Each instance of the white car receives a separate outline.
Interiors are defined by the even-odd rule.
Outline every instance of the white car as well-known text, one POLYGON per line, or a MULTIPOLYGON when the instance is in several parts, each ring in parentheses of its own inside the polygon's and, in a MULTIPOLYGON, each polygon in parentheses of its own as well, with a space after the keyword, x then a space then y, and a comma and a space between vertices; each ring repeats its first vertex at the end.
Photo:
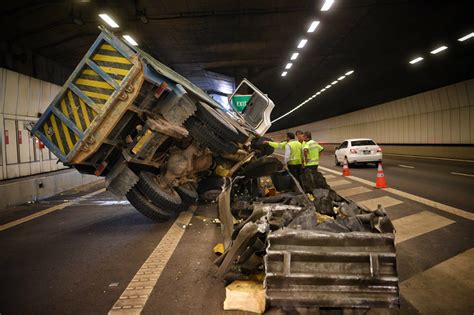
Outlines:
POLYGON ((342 142, 342 144, 335 149, 335 164, 339 165, 343 163, 346 158, 349 164, 358 163, 369 163, 371 162, 376 163, 382 161, 382 149, 371 139, 348 139, 342 142))

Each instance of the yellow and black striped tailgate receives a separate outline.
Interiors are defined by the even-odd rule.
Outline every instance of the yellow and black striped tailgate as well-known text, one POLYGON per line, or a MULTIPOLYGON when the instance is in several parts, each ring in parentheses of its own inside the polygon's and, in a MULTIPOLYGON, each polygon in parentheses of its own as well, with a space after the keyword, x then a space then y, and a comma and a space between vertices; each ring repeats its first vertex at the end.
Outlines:
POLYGON ((46 144, 63 161, 67 160, 66 156, 73 150, 76 144, 83 138, 89 127, 93 124, 95 119, 101 115, 109 104, 112 96, 121 87, 134 65, 131 61, 131 57, 127 57, 103 38, 99 37, 76 70, 53 102, 33 130, 46 138, 46 144))

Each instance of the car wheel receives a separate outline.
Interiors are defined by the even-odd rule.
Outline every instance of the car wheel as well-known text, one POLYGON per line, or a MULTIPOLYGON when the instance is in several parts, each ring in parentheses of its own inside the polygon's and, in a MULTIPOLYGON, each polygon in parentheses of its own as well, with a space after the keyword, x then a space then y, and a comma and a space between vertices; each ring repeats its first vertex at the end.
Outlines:
POLYGON ((160 180, 159 176, 155 175, 154 173, 141 171, 139 174, 139 180, 137 184, 138 189, 148 198, 156 205, 164 209, 169 209, 175 211, 179 209, 182 203, 182 200, 179 194, 172 187, 168 187, 164 188, 164 185, 160 185, 160 180))
POLYGON ((177 191, 184 203, 188 204, 197 202, 198 196, 197 190, 189 183, 184 185, 176 187, 176 191, 177 191))
POLYGON ((234 143, 230 141, 225 140, 216 134, 209 128, 204 124, 194 117, 189 117, 185 123, 186 128, 188 129, 190 134, 197 142, 206 147, 217 153, 229 153, 231 154, 237 152, 238 146, 234 143))
POLYGON ((174 212, 168 212, 163 210, 155 205, 142 194, 136 187, 133 187, 127 192, 126 197, 132 206, 143 215, 152 220, 156 222, 163 222, 169 220, 174 214, 174 212))
POLYGON ((341 165, 337 158, 337 156, 335 156, 335 164, 336 166, 340 166, 341 165))

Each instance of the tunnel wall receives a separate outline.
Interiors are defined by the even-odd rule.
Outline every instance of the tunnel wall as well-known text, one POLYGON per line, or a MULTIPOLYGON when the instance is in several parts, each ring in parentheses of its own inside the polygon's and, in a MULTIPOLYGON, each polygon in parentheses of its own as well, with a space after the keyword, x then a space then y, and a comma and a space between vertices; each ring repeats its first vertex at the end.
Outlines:
POLYGON ((372 138, 383 147, 384 153, 391 154, 426 156, 465 159, 474 159, 474 79, 461 82, 371 107, 361 110, 285 130, 270 133, 267 135, 277 140, 284 139, 287 131, 303 130, 312 132, 313 138, 320 142, 329 144, 327 149, 332 150, 334 146, 349 138, 372 138))
MULTIPOLYGON (((31 136, 25 126, 38 120, 39 113, 43 112, 61 88, 60 86, 12 71, 0 67, 0 191, 12 183, 5 181, 22 177, 23 189, 32 191, 25 191, 24 195, 35 196, 32 184, 28 182, 28 176, 39 174, 46 174, 68 168, 58 161, 57 157, 45 147, 41 148, 38 139, 31 136)), ((62 182, 55 188, 46 185, 56 185, 53 180, 46 180, 42 190, 36 195, 40 197, 52 195, 49 191, 58 192, 62 187, 69 189, 93 180, 97 180, 96 176, 86 176, 86 179, 74 169, 60 181, 62 182)))

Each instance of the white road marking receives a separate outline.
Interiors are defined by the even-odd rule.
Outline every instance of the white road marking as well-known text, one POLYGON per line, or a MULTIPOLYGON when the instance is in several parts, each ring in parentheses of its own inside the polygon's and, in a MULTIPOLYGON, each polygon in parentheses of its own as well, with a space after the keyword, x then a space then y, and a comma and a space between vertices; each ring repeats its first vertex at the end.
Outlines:
POLYGON ((140 314, 142 311, 151 293, 178 244, 184 234, 185 228, 190 222, 196 207, 180 214, 171 227, 138 271, 122 294, 112 307, 108 314, 140 314))
POLYGON ((403 203, 403 202, 397 199, 387 196, 382 196, 384 197, 380 197, 366 200, 357 202, 363 206, 367 207, 368 209, 373 211, 377 210, 378 205, 382 205, 385 208, 403 203))
POLYGON ((423 159, 442 160, 450 161, 463 162, 474 163, 474 160, 457 159, 449 158, 434 157, 422 156, 409 155, 395 154, 390 154, 384 153, 384 155, 393 156, 405 157, 409 157, 423 159))
POLYGON ((336 178, 336 176, 332 175, 324 175, 324 176, 327 180, 330 179, 336 178))
POLYGON ((450 174, 464 176, 470 177, 474 177, 474 174, 468 174, 455 172, 451 172, 450 174))
POLYGON ((6 230, 13 227, 29 221, 40 217, 58 210, 60 210, 77 203, 81 201, 89 198, 101 193, 105 191, 105 188, 99 190, 77 198, 46 209, 25 217, 8 223, 0 226, 0 231, 6 230))
POLYGON ((416 167, 405 165, 397 165, 404 168, 407 168, 412 169, 416 167))
MULTIPOLYGON (((391 188, 387 188, 383 190, 402 197, 424 204, 442 211, 458 216, 462 217, 469 220, 474 220, 474 213, 469 212, 453 207, 418 196, 395 189, 391 188)), ((351 176, 346 177, 350 179, 374 187, 374 183, 357 177, 351 176)), ((340 173, 325 167, 318 166, 328 172, 335 174, 339 174, 340 173)))
POLYGON ((392 222, 395 227, 396 231, 396 235, 395 240, 396 244, 397 244, 415 237, 422 235, 451 224, 456 222, 428 211, 423 211, 418 213, 400 218, 393 221, 392 222))
POLYGON ((332 186, 330 187, 335 187, 344 185, 351 184, 351 182, 343 179, 339 179, 341 180, 329 181, 328 180, 328 185, 332 186))
POLYGON ((372 191, 372 190, 362 186, 360 186, 356 187, 347 189, 339 190, 336 189, 337 193, 343 196, 347 197, 372 191))
POLYGON ((404 281, 400 285, 401 294, 422 314, 472 314, 474 307, 474 301, 473 297, 474 287, 474 248, 470 249, 435 266, 404 281))

